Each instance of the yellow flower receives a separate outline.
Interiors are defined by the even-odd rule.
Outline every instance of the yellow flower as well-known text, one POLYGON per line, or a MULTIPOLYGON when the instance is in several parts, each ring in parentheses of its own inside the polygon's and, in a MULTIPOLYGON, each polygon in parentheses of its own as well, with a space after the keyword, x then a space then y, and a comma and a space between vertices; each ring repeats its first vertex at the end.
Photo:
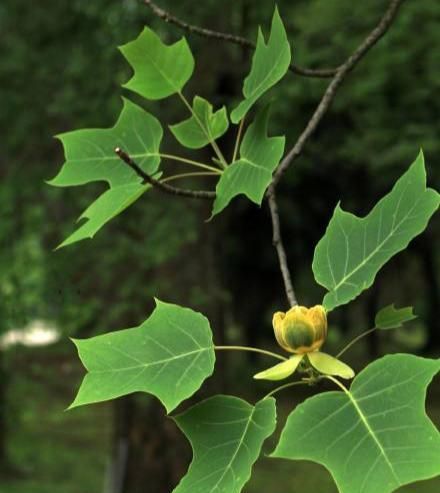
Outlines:
POLYGON ((254 375, 255 379, 271 380, 275 381, 287 378, 294 373, 302 361, 307 366, 311 366, 321 374, 339 376, 346 379, 354 378, 355 373, 349 366, 336 358, 319 350, 325 341, 327 334, 327 320, 325 307, 319 305, 309 308, 302 306, 296 306, 285 312, 276 312, 273 317, 273 324, 276 340, 283 349, 294 354, 280 363, 254 375))
POLYGON ((279 345, 285 350, 292 353, 303 354, 319 350, 325 341, 327 334, 327 320, 325 308, 321 305, 317 305, 310 308, 302 306, 295 306, 285 313, 283 312, 276 312, 273 317, 273 325, 276 339, 279 345))

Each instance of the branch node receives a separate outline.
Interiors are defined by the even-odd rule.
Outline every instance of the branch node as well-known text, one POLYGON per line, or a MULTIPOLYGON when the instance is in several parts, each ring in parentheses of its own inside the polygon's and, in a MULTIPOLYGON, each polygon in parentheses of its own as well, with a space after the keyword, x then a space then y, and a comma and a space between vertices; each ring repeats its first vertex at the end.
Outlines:
POLYGON ((162 182, 149 175, 122 149, 119 146, 114 149, 115 154, 124 162, 142 179, 145 184, 147 183, 156 188, 157 188, 166 193, 177 196, 182 196, 190 198, 202 199, 206 199, 210 200, 215 198, 215 192, 193 190, 178 188, 162 182))

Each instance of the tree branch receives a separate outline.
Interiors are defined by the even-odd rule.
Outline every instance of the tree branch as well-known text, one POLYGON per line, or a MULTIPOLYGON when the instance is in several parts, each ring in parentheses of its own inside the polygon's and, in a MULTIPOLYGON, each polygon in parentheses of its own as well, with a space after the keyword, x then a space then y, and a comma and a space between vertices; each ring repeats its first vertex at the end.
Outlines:
MULTIPOLYGON (((292 64, 289 69, 298 74, 313 77, 333 77, 316 109, 295 144, 282 160, 276 171, 266 194, 270 209, 273 232, 273 243, 276 249, 288 301, 291 306, 295 306, 297 302, 292 283, 284 246, 281 235, 278 209, 276 199, 275 189, 285 171, 301 153, 305 144, 314 132, 330 106, 340 85, 357 64, 388 30, 396 16, 399 8, 404 0, 391 0, 386 11, 376 26, 346 61, 336 69, 328 69, 316 70, 301 68, 292 64)), ((160 8, 150 0, 143 1, 155 14, 166 22, 172 23, 182 29, 205 37, 217 39, 233 43, 248 49, 255 49, 255 45, 245 38, 204 28, 189 24, 181 20, 160 8)))
POLYGON ((339 69, 327 88, 318 106, 301 134, 292 148, 283 159, 275 172, 271 187, 275 187, 279 182, 281 177, 290 165, 301 153, 306 142, 313 133, 330 106, 336 94, 337 90, 348 74, 356 65, 387 31, 395 18, 399 8, 404 0, 391 0, 388 8, 377 25, 339 69))
MULTIPOLYGON (((144 2, 152 11, 155 15, 165 21, 165 22, 173 24, 182 29, 190 33, 199 35, 203 37, 217 39, 235 44, 247 49, 252 50, 256 47, 254 43, 243 37, 227 33, 220 32, 205 28, 190 24, 176 17, 158 6, 152 0, 144 0, 144 2)), ((317 69, 302 68, 292 63, 289 68, 292 72, 303 76, 319 78, 328 78, 332 77, 338 72, 339 68, 317 69)))
POLYGON ((267 195, 271 216, 273 232, 272 240, 277 252, 280 267, 284 283, 285 290, 288 302, 291 307, 296 306, 298 304, 293 287, 290 273, 287 262, 287 258, 281 236, 279 217, 279 215, 274 188, 273 187, 267 195))
POLYGON ((115 148, 115 152, 119 157, 123 161, 140 177, 142 178, 144 183, 148 183, 164 192, 172 195, 200 199, 214 199, 216 195, 215 192, 207 191, 197 191, 186 189, 178 188, 162 182, 152 177, 140 168, 138 164, 125 152, 120 147, 115 148))
POLYGON ((388 8, 377 25, 346 61, 339 69, 327 88, 318 106, 295 144, 281 162, 276 171, 266 194, 269 204, 271 215, 273 234, 273 243, 276 249, 283 279, 287 298, 291 306, 297 305, 296 297, 294 292, 280 229, 279 216, 276 198, 275 189, 283 174, 294 160, 300 155, 305 144, 315 130, 334 99, 337 90, 345 78, 348 74, 369 50, 386 32, 391 25, 403 0, 391 0, 388 8))

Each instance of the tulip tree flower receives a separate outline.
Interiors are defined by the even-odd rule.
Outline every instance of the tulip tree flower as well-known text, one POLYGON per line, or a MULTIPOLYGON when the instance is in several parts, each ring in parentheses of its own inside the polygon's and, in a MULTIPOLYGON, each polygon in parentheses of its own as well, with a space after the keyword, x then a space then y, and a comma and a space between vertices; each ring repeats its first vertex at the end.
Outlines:
POLYGON ((289 359, 255 375, 254 379, 277 380, 282 380, 293 374, 302 361, 306 361, 320 373, 350 379, 354 377, 354 372, 349 366, 332 356, 320 351, 321 347, 325 341, 327 334, 327 321, 326 312, 323 306, 317 305, 310 308, 302 306, 296 306, 285 312, 276 312, 273 317, 273 326, 276 340, 284 350, 293 354, 289 359))

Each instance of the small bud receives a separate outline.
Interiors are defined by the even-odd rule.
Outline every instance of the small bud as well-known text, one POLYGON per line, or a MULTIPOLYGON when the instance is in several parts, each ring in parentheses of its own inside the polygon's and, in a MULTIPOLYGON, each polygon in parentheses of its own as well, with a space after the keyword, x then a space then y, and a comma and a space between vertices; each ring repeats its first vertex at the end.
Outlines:
POLYGON ((302 306, 295 306, 285 313, 281 312, 276 312, 273 317, 273 325, 276 339, 279 345, 285 350, 292 353, 303 354, 319 350, 326 338, 327 334, 327 323, 326 312, 323 306, 317 305, 311 308, 307 308, 302 306))

